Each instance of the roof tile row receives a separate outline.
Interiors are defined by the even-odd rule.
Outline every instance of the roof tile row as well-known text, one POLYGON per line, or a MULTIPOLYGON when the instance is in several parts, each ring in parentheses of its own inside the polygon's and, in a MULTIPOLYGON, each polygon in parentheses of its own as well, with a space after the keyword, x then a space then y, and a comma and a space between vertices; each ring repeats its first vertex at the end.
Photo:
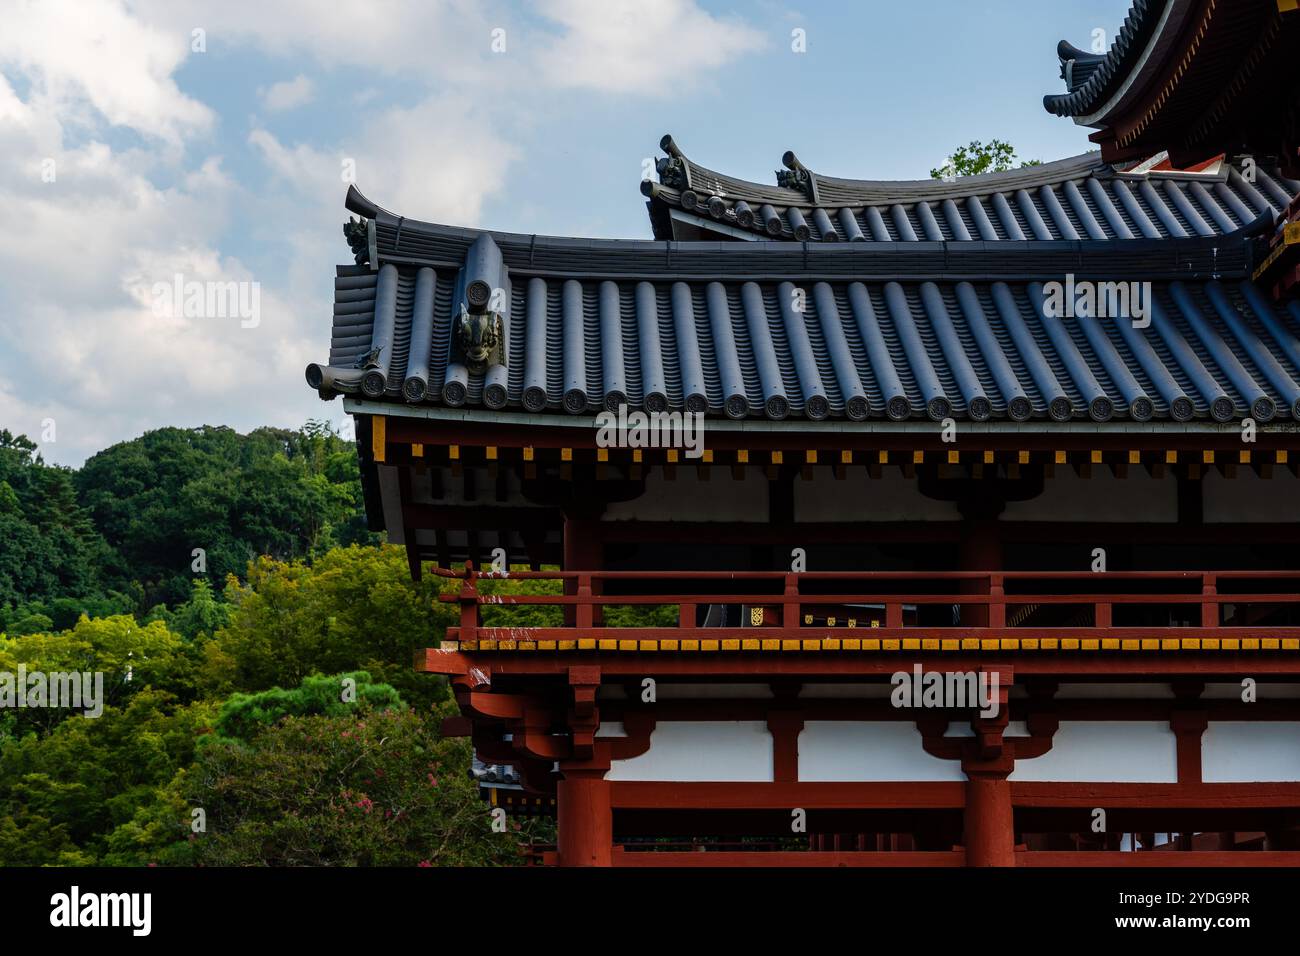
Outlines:
POLYGON ((626 405, 653 411, 688 410, 726 417, 889 419, 1090 419, 1171 420, 1300 417, 1300 302, 1279 309, 1247 281, 1163 281, 1152 285, 1148 326, 1128 318, 1056 317, 1043 282, 933 281, 650 281, 512 275, 506 326, 508 364, 448 379, 455 271, 385 265, 375 273, 363 267, 339 267, 330 369, 309 368, 309 381, 327 397, 340 391, 409 404, 404 384, 411 374, 428 374, 422 403, 578 414, 626 405), (365 374, 377 374, 378 389, 363 387, 365 374), (432 294, 415 294, 422 283, 432 294))
POLYGON ((678 185, 644 182, 641 190, 650 197, 651 217, 657 239, 672 238, 675 215, 708 231, 720 227, 739 238, 809 241, 984 241, 1167 238, 1224 235, 1245 227, 1262 217, 1276 218, 1300 191, 1300 184, 1281 177, 1276 170, 1254 168, 1250 179, 1226 163, 1221 174, 1128 174, 1117 172, 1093 153, 1026 170, 959 179, 948 185, 938 180, 891 183, 816 178, 818 205, 800 190, 748 183, 689 164, 689 184, 680 176, 667 177, 678 185))

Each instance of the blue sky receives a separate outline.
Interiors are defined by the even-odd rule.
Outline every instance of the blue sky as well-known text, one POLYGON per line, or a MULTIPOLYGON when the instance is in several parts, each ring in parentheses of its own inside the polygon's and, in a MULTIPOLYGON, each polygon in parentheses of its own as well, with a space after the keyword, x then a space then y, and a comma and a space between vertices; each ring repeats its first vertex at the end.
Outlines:
POLYGON ((302 369, 327 351, 333 265, 350 259, 342 235, 345 163, 370 199, 410 217, 521 232, 649 238, 639 180, 661 134, 669 131, 692 159, 732 174, 769 183, 786 148, 819 173, 860 178, 923 178, 960 143, 996 137, 1011 141, 1023 158, 1056 159, 1089 149, 1085 131, 1042 110, 1041 96, 1061 89, 1053 49, 1063 37, 1085 48, 1099 29, 1111 40, 1129 9, 1129 0, 880 2, 720 3, 701 0, 542 0, 529 4, 451 0, 0 0, 0 202, 9 213, 0 248, 0 426, 39 439, 45 459, 75 466, 99 448, 161 425, 297 426, 312 417, 343 421, 341 402, 322 404, 305 386, 302 369), (258 283, 258 320, 160 312, 157 286, 183 281, 258 283), (804 30, 807 52, 792 51, 793 30, 804 30))

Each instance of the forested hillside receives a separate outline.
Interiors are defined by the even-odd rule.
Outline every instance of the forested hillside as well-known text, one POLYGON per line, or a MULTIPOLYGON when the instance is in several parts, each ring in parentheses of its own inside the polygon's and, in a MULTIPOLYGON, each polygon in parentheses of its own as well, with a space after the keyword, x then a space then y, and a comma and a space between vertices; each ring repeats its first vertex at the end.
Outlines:
POLYGON ((0 673, 98 672, 103 674, 103 715, 90 718, 68 709, 0 707, 0 864, 433 865, 515 862, 519 833, 493 833, 488 812, 468 778, 469 744, 438 737, 441 716, 455 712, 442 679, 413 673, 412 650, 439 641, 452 612, 435 598, 440 578, 411 582, 402 549, 385 547, 365 528, 355 448, 325 426, 313 423, 301 430, 261 429, 244 436, 226 428, 161 429, 101 451, 77 471, 46 465, 27 438, 0 430, 0 673))

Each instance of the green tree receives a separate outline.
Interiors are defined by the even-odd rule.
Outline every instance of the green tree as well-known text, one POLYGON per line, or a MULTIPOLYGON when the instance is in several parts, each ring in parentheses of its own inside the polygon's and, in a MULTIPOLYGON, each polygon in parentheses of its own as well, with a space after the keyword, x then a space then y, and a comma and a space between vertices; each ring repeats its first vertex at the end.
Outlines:
POLYGON ((533 821, 494 833, 490 811, 466 773, 472 749, 464 739, 442 739, 436 732, 438 720, 401 708, 336 716, 286 717, 246 742, 211 736, 202 741, 197 765, 189 776, 189 803, 206 808, 208 830, 194 841, 195 860, 203 865, 344 866, 487 865, 517 863, 519 839, 539 826, 533 821))
POLYGON ((20 739, 0 740, 0 865, 136 865, 156 861, 161 848, 187 842, 189 814, 176 818, 166 808, 176 803, 169 789, 180 771, 194 762, 196 741, 212 724, 215 709, 208 703, 184 705, 166 691, 143 689, 94 720, 77 717, 64 720, 46 734, 27 733, 20 739), (151 840, 131 845, 130 833, 138 835, 148 820, 167 818, 166 837, 156 825, 151 840))
POLYGON ((986 144, 978 140, 957 148, 943 166, 930 170, 930 176, 935 179, 948 179, 1009 170, 1017 166, 1026 167, 1040 165, 1040 160, 1029 160, 1018 163, 1015 148, 1007 142, 993 139, 986 144))
POLYGON ((312 422, 300 431, 264 428, 243 436, 225 427, 163 428, 111 447, 91 457, 76 476, 76 490, 114 554, 105 574, 110 586, 125 592, 135 581, 143 588, 143 607, 160 602, 175 605, 190 599, 195 549, 202 549, 206 573, 214 582, 245 571, 247 564, 262 554, 284 560, 312 557, 338 544, 372 542, 376 538, 365 529, 359 475, 354 446, 324 424, 312 422))
POLYGON ((163 607, 155 609, 158 617, 166 622, 170 628, 190 640, 205 641, 229 624, 233 609, 227 602, 218 599, 209 582, 202 578, 195 578, 192 582, 192 592, 189 600, 170 612, 163 607))
POLYGON ((420 582, 411 581, 404 549, 390 545, 378 548, 354 546, 332 550, 312 563, 260 558, 249 567, 246 584, 232 580, 225 590, 234 609, 230 623, 205 650, 204 686, 213 694, 296 686, 311 674, 365 670, 379 682, 393 685, 405 700, 422 710, 448 694, 443 679, 413 671, 412 662, 415 649, 438 645, 454 615, 453 606, 438 601, 439 589, 450 590, 456 583, 430 575, 420 582))
POLYGON ((0 609, 70 595, 89 596, 101 593, 101 571, 111 556, 106 543, 93 526, 90 516, 78 503, 71 470, 45 465, 32 440, 0 429, 0 555, 0 609))
MULTIPOLYGON (((16 673, 21 663, 28 673, 86 673, 102 676, 103 704, 119 705, 146 688, 162 689, 182 699, 192 699, 199 658, 181 636, 169 630, 160 620, 143 625, 127 614, 101 619, 81 618, 73 628, 60 633, 34 633, 18 637, 0 636, 0 672, 16 673)), ((45 707, 0 710, 0 730, 17 737, 31 731, 44 732, 72 715, 70 711, 45 707)))
POLYGON ((313 715, 342 716, 358 710, 373 711, 404 706, 395 689, 386 684, 375 683, 365 670, 331 676, 315 675, 305 678, 296 689, 285 690, 278 687, 252 694, 235 693, 222 705, 216 724, 217 732, 226 737, 250 740, 258 733, 284 717, 313 715))

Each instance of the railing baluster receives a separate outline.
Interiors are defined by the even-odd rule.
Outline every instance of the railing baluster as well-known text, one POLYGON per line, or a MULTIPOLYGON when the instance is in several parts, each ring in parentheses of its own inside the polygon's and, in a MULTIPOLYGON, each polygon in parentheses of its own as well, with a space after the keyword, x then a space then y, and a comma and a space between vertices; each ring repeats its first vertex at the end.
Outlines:
POLYGON ((786 573, 784 581, 784 601, 782 615, 782 623, 785 628, 791 629, 800 627, 800 613, 798 579, 797 575, 793 573, 786 573))
POLYGON ((1002 628, 1006 626, 1006 612, 1004 582, 1003 574, 989 574, 989 588, 990 602, 988 606, 988 620, 990 628, 1002 628))
POLYGON ((1094 626, 1100 628, 1108 628, 1112 627, 1112 614, 1113 606, 1109 603, 1095 603, 1094 626))
MULTIPOLYGON (((463 570, 434 569, 440 576, 460 578, 459 587, 439 594, 438 601, 460 605, 458 619, 447 635, 467 642, 503 636, 509 623, 485 627, 484 605, 498 604, 510 606, 560 605, 565 609, 563 629, 601 629, 606 592, 632 589, 625 595, 613 594, 611 604, 641 608, 665 604, 679 608, 676 622, 660 629, 666 639, 697 627, 701 605, 780 605, 779 624, 796 638, 803 624, 804 579, 817 580, 809 604, 846 605, 868 604, 883 607, 884 627, 902 630, 908 605, 924 606, 927 615, 950 603, 964 607, 959 624, 938 620, 926 630, 996 636, 1025 625, 1021 607, 1052 609, 1049 621, 1074 604, 1094 611, 1091 624, 1070 628, 1080 636, 1135 636, 1139 629, 1116 625, 1116 618, 1146 606, 1175 607, 1183 622, 1198 604, 1200 616, 1187 622, 1210 634, 1247 637, 1267 631, 1269 637, 1300 633, 1294 624, 1263 625, 1234 621, 1230 628, 1223 623, 1222 599, 1280 607, 1300 605, 1300 571, 1152 572, 1063 572, 983 571, 971 573, 908 572, 548 572, 511 575, 521 580, 563 581, 565 598, 554 595, 484 594, 477 583, 482 574, 469 561, 463 570), (1219 594, 1218 579, 1229 581, 1229 595, 1219 594), (713 584, 713 592, 698 593, 699 583, 713 584), (953 586, 935 590, 935 581, 953 586), (979 615, 968 615, 967 606, 978 609, 979 615), (780 582, 779 595, 771 587, 780 582)), ((1052 629, 1042 624, 1028 626, 1026 632, 1046 632, 1052 629)))
POLYGON ((697 614, 697 605, 693 603, 681 603, 679 606, 679 613, 678 628, 693 628, 696 626, 697 614))
MULTIPOLYGON (((1206 628, 1219 628, 1219 605, 1215 602, 1209 602, 1203 601, 1201 605, 1201 627, 1206 628)), ((1205 573, 1202 580, 1202 597, 1217 597, 1217 579, 1213 573, 1205 573)))
POLYGON ((591 574, 580 574, 578 578, 577 594, 576 627, 581 628, 592 628, 594 619, 592 597, 593 599, 591 574))

